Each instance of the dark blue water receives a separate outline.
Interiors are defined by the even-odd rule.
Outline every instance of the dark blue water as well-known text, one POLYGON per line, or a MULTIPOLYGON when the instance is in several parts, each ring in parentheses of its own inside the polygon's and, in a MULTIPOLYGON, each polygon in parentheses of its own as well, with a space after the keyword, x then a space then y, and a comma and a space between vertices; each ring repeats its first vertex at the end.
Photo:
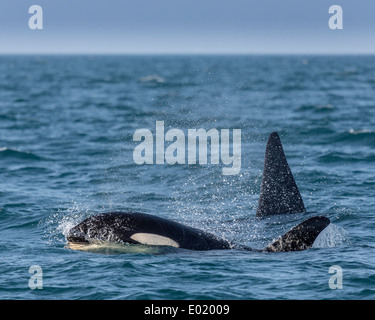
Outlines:
POLYGON ((0 64, 0 299, 375 299, 375 56, 43 56, 42 56, 1 56, 0 64), (237 250, 200 252, 152 247, 110 247, 81 251, 67 249, 65 236, 70 227, 92 214, 110 210, 139 211, 173 219, 210 232, 234 242, 260 249, 307 217, 317 213, 329 217, 333 223, 321 234, 310 251, 267 254, 237 250), (229 176, 222 175, 223 164, 191 165, 136 165, 133 159, 133 150, 140 143, 132 141, 136 129, 146 128, 155 133, 155 121, 164 121, 166 130, 176 128, 185 132, 189 129, 242 129, 241 173, 229 176), (266 141, 271 131, 279 131, 287 157, 309 213, 258 220, 255 216, 260 187, 266 141), (29 268, 32 264, 40 266, 43 272, 43 289, 29 289, 29 268), (331 290, 329 268, 334 265, 341 266, 343 278, 342 289, 331 290))

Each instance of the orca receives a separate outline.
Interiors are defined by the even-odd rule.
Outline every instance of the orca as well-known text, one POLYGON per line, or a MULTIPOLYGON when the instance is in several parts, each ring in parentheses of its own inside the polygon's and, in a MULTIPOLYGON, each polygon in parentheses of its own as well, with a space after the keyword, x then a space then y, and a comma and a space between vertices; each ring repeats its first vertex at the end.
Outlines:
POLYGON ((306 220, 292 229, 284 235, 265 248, 260 250, 241 245, 233 244, 226 240, 219 238, 212 234, 204 232, 198 229, 187 226, 180 223, 153 215, 143 213, 131 212, 109 212, 95 215, 85 220, 70 230, 66 240, 73 244, 87 244, 101 242, 105 243, 110 242, 151 245, 168 246, 192 250, 237 249, 243 249, 251 251, 279 252, 294 251, 300 251, 310 248, 320 232, 328 226, 330 222, 328 218, 321 216, 317 216, 306 220))
MULTIPOLYGON (((195 250, 243 249, 251 251, 272 252, 284 252, 305 250, 310 248, 319 234, 331 223, 327 217, 321 216, 311 217, 293 228, 263 249, 254 249, 247 246, 235 244, 198 229, 164 218, 150 214, 135 212, 122 212, 118 211, 96 214, 86 219, 71 229, 67 236, 67 241, 72 244, 87 244, 101 242, 108 242, 164 246, 195 250)), ((267 144, 261 190, 258 207, 256 214, 258 218, 274 215, 306 212, 304 204, 286 159, 279 136, 275 131, 269 137, 267 144)))

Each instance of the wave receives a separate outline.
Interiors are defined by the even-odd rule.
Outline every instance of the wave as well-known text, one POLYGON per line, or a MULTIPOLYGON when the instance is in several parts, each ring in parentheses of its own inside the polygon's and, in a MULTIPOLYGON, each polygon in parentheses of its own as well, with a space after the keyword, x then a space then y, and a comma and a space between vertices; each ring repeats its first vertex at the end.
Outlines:
POLYGON ((43 158, 39 156, 27 151, 23 151, 16 149, 6 147, 2 147, 1 149, 0 147, 0 159, 12 159, 31 160, 44 160, 43 158))
POLYGON ((155 83, 160 84, 165 82, 165 79, 159 75, 153 74, 154 75, 149 75, 142 77, 139 79, 141 82, 148 83, 155 83))
POLYGON ((349 154, 340 152, 336 152, 334 151, 323 155, 318 158, 319 163, 320 162, 328 163, 345 162, 371 162, 375 161, 375 154, 370 154, 366 155, 360 154, 349 154))
POLYGON ((369 129, 362 129, 356 130, 352 128, 351 129, 345 132, 338 134, 336 140, 340 142, 344 142, 346 144, 354 144, 359 145, 357 144, 365 145, 373 147, 375 147, 375 130, 369 129))
POLYGON ((349 130, 349 134, 354 135, 371 135, 369 136, 375 135, 375 130, 366 129, 360 130, 354 130, 353 128, 349 130))
POLYGON ((296 108, 297 113, 298 112, 301 112, 310 111, 318 113, 330 112, 335 110, 335 106, 331 104, 303 104, 296 108))

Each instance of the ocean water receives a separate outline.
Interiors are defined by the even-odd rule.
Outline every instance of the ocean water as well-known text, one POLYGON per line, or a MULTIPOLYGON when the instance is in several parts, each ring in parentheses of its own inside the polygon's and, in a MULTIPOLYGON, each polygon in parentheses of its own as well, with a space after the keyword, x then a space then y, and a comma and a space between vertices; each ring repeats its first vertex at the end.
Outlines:
POLYGON ((0 299, 375 299, 375 56, 91 56, 0 56, 0 299), (194 251, 162 247, 112 245, 85 250, 73 250, 67 247, 65 236, 70 228, 92 214, 113 210, 144 212, 176 220, 240 244, 260 249, 306 218, 317 214, 329 217, 332 223, 318 238, 311 249, 302 252, 280 253, 261 253, 233 250, 194 251), (160 164, 136 165, 132 154, 139 142, 132 141, 136 129, 147 128, 155 134, 156 121, 164 121, 165 129, 178 128, 186 134, 188 129, 241 129, 241 171, 235 175, 222 175, 223 164, 160 164), (259 219, 255 216, 261 181, 265 147, 268 136, 273 130, 279 133, 290 165, 306 206, 308 213, 259 219), (42 289, 31 289, 29 268, 36 265, 42 269, 42 289), (342 289, 331 288, 330 279, 339 273, 328 273, 332 265, 342 269, 342 289))

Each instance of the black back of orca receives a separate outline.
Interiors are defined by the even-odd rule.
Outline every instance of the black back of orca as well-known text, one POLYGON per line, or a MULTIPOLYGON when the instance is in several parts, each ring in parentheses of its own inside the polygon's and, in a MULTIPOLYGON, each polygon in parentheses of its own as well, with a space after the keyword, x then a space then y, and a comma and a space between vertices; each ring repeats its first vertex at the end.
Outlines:
POLYGON ((299 213, 306 212, 302 198, 288 164, 279 136, 277 132, 270 133, 266 149, 263 174, 259 201, 256 216, 259 217, 282 214, 299 213))
POLYGON ((92 240, 113 242, 136 243, 155 245, 165 245, 194 250, 228 249, 232 246, 230 243, 213 235, 177 222, 152 215, 142 213, 120 212, 112 212, 108 213, 104 213, 93 216, 85 220, 70 230, 66 240, 73 242, 88 242, 92 240))

